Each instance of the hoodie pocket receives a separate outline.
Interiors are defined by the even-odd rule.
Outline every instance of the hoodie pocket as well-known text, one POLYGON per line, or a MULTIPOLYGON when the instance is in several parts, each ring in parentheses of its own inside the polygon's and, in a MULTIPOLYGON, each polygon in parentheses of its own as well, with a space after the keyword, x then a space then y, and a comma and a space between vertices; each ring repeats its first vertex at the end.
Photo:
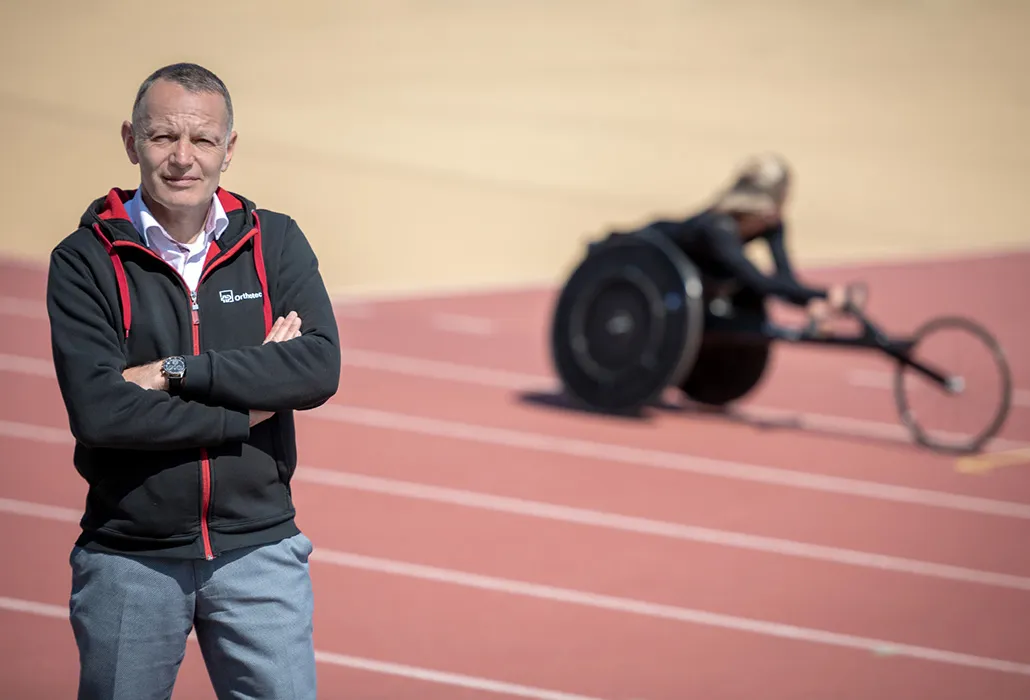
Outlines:
POLYGON ((86 527, 134 538, 160 540, 190 539, 196 535, 200 526, 199 471, 195 453, 175 453, 103 451, 106 455, 97 455, 93 458, 103 466, 94 467, 94 479, 90 485, 85 521, 86 527))
POLYGON ((272 418, 254 427, 248 442, 224 448, 212 456, 212 489, 209 521, 212 528, 224 532, 245 531, 249 524, 281 517, 291 507, 287 492, 280 475, 276 419, 272 418))

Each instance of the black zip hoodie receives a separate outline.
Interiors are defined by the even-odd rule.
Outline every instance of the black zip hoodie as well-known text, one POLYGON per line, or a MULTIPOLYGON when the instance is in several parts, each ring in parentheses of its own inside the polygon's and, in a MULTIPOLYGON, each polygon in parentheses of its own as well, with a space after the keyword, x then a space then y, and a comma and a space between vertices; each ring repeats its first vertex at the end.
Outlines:
POLYGON ((123 208, 135 192, 116 189, 91 203, 75 230, 51 252, 47 296, 55 370, 76 444, 73 462, 89 486, 78 545, 93 549, 186 558, 213 558, 225 550, 275 541, 297 533, 290 484, 297 460, 293 411, 313 408, 327 402, 338 389, 340 370, 339 334, 331 303, 319 272, 317 257, 295 221, 220 188, 217 193, 229 219, 228 227, 211 248, 194 298, 178 272, 146 247, 123 208), (143 389, 121 377, 124 369, 177 355, 185 356, 187 369, 180 395, 143 389), (262 345, 274 319, 292 311, 302 317, 302 338, 262 345), (277 412, 272 418, 249 428, 250 409, 277 412))

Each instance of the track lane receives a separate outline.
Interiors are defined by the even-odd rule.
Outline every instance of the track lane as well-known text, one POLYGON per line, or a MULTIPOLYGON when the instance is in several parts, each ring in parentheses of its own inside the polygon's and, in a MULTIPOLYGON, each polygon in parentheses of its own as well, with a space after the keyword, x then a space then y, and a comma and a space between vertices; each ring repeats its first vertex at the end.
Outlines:
POLYGON ((297 503, 306 515, 300 522, 322 547, 464 571, 749 618, 956 651, 1030 663, 1030 636, 1024 621, 1030 618, 1030 591, 1005 589, 698 543, 468 509, 366 493, 339 494, 312 486, 297 484, 297 503), (331 520, 318 514, 335 513, 331 520))
MULTIPOLYGON (((316 644, 342 653, 519 682, 545 687, 557 687, 597 697, 677 698, 693 689, 721 687, 728 693, 775 698, 799 697, 798 692, 822 694, 837 690, 835 697, 891 697, 890 688, 905 687, 905 696, 960 697, 975 687, 999 698, 1016 697, 1030 686, 1030 678, 897 657, 886 660, 852 650, 776 639, 721 629, 516 595, 339 566, 316 560, 312 566, 318 600, 334 600, 334 605, 316 607, 316 644), (835 687, 846 674, 860 680, 843 695, 835 687), (688 682, 683 680, 683 658, 690 658, 693 672, 688 682), (796 673, 801 669, 819 669, 818 673, 796 673)), ((59 559, 52 555, 75 527, 64 522, 64 533, 41 528, 41 546, 22 553, 40 579, 52 578, 59 559)))
MULTIPOLYGON (((1030 576, 1030 566, 1019 547, 1030 524, 1009 519, 873 499, 722 478, 716 474, 692 474, 640 465, 613 463, 592 458, 527 450, 493 444, 326 422, 302 413, 298 425, 302 463, 325 468, 353 470, 353 465, 369 465, 370 473, 405 480, 475 490, 623 514, 869 551, 1030 576), (912 525, 915 518, 929 529, 912 525)), ((78 507, 81 502, 81 481, 70 466, 70 448, 37 447, 29 430, 22 437, 9 440, 11 456, 51 468, 42 473, 38 467, 19 476, 15 489, 41 478, 37 493, 46 493, 53 474, 67 473, 69 479, 58 479, 78 507)), ((52 419, 61 414, 56 406, 43 410, 38 402, 43 391, 31 388, 38 378, 29 378, 23 403, 29 408, 15 412, 0 405, 0 419, 48 421, 52 429, 68 430, 52 419)))
MULTIPOLYGON (((714 419, 697 419, 673 414, 646 421, 580 414, 561 410, 540 410, 519 401, 519 396, 507 390, 373 370, 345 369, 341 385, 346 390, 346 401, 338 395, 329 405, 354 405, 414 416, 433 416, 433 420, 470 421, 488 428, 500 426, 536 434, 591 441, 601 434, 607 443, 689 455, 693 457, 763 465, 811 473, 874 480, 878 482, 1030 503, 1030 469, 1009 468, 975 476, 959 473, 955 460, 911 446, 867 441, 842 441, 838 438, 785 428, 765 428, 714 419)), ((0 417, 67 428, 54 420, 65 413, 56 382, 52 378, 16 371, 5 371, 0 365, 0 378, 10 399, 10 412, 0 409, 0 417)), ((319 421, 332 415, 318 408, 303 415, 319 421)))
MULTIPOLYGON (((549 436, 679 453, 700 458, 726 460, 843 477, 874 480, 884 483, 1030 502, 1030 470, 1000 470, 986 478, 974 479, 956 472, 954 458, 926 451, 915 446, 868 440, 843 440, 839 437, 788 428, 768 428, 715 419, 695 419, 668 411, 648 420, 605 416, 537 407, 522 400, 517 391, 369 370, 345 373, 346 391, 332 400, 331 405, 356 406, 394 413, 528 432, 549 436)), ((311 415, 317 419, 332 412, 316 410, 311 415)))
MULTIPOLYGON (((1019 545, 1030 526, 1026 521, 932 507, 735 480, 559 454, 549 454, 425 435, 344 425, 329 425, 302 415, 298 425, 302 465, 362 473, 439 486, 457 488, 670 522, 755 534, 1025 576, 1030 575, 1030 567, 1019 545), (346 453, 336 447, 347 443, 346 453)), ((41 444, 28 425, 0 440, 11 457, 11 470, 20 462, 36 465, 30 471, 18 470, 5 490, 13 498, 47 501, 46 494, 66 494, 68 507, 81 507, 84 488, 70 463, 71 445, 41 444)), ((6 410, 0 406, 0 421, 6 410)))
MULTIPOLYGON (((878 625, 888 624, 889 636, 905 641, 911 627, 931 622, 930 638, 912 642, 946 647, 955 629, 971 629, 988 615, 997 615, 990 624, 991 642, 1018 647, 1020 640, 1030 647, 1021 622, 1030 612, 1030 593, 846 566, 779 555, 539 519, 347 490, 330 489, 300 479, 294 486, 301 522, 322 544, 407 559, 437 552, 441 538, 446 555, 432 563, 470 570, 500 563, 516 566, 487 572, 512 577, 542 576, 559 585, 591 589, 594 581, 612 581, 616 588, 604 592, 628 596, 637 590, 674 604, 692 604, 750 617, 761 617, 763 607, 796 617, 780 621, 818 627, 826 614, 832 617, 837 607, 824 603, 843 591, 849 596, 847 611, 865 610, 861 623, 873 627, 847 630, 855 635, 884 636, 878 625), (758 584, 758 589, 742 592, 725 584, 729 580, 743 581, 743 577, 758 584), (525 563, 495 549, 500 541, 518 550, 525 563), (891 590, 890 600, 880 600, 881 590, 891 590), (933 616, 934 607, 947 611, 933 616), (624 579, 619 572, 634 572, 624 579)), ((8 493, 8 498, 32 499, 31 489, 22 494, 8 493)), ((47 479, 35 491, 46 492, 47 479)), ((998 648, 977 653, 1000 654, 998 648)))

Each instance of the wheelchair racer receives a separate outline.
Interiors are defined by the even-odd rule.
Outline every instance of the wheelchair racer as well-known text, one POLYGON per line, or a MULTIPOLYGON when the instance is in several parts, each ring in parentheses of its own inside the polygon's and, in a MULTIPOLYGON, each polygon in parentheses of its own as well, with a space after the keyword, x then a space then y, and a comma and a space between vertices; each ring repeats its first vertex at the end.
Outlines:
POLYGON ((784 208, 790 192, 791 176, 789 165, 781 158, 774 155, 754 156, 738 170, 731 186, 720 193, 708 207, 684 220, 657 220, 648 226, 669 237, 697 267, 705 280, 705 290, 729 287, 742 288, 763 298, 775 297, 798 306, 806 307, 810 319, 820 327, 831 312, 843 309, 848 299, 847 288, 839 284, 826 289, 804 285, 795 277, 785 245, 784 208), (765 275, 745 255, 745 245, 763 239, 770 249, 775 268, 774 275, 765 275))

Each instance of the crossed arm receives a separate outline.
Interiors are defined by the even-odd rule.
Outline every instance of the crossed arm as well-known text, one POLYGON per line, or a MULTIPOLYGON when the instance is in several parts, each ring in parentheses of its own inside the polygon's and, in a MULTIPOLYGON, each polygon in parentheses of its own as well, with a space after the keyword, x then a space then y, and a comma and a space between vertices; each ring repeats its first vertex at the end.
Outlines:
POLYGON ((337 391, 340 368, 338 332, 330 300, 321 279, 314 253, 297 226, 291 220, 279 266, 275 296, 281 308, 292 310, 277 321, 262 345, 218 351, 187 357, 187 379, 179 396, 170 395, 160 370, 161 360, 128 369, 114 321, 118 313, 109 300, 115 296, 113 282, 99 280, 82 254, 71 248, 59 247, 51 256, 47 295, 55 369, 73 435, 88 447, 147 450, 190 449, 246 440, 252 427, 279 411, 310 409, 327 401, 337 391))
MULTIPOLYGON (((126 368, 122 373, 124 379, 146 390, 169 392, 169 384, 161 369, 164 360, 159 360, 148 364, 126 368)), ((284 317, 280 316, 275 322, 263 344, 286 342, 301 337, 302 318, 294 311, 284 317)), ((276 412, 254 409, 248 410, 249 426, 252 427, 272 417, 276 412)))

